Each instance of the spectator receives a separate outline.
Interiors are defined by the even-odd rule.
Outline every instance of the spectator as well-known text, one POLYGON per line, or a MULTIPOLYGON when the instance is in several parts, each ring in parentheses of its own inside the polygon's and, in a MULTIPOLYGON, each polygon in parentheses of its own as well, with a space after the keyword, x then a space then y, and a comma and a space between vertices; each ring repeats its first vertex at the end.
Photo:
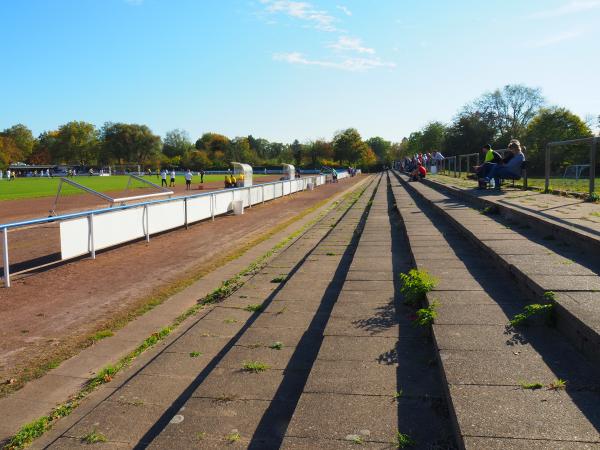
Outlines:
POLYGON ((513 156, 509 159, 507 163, 491 163, 484 179, 485 183, 489 183, 491 179, 494 179, 496 189, 500 191, 500 179, 519 179, 521 176, 521 171, 522 165, 525 160, 525 157, 521 149, 521 145, 519 141, 513 138, 509 143, 508 148, 513 156))
MULTIPOLYGON (((491 144, 485 144, 482 148, 482 153, 484 156, 483 164, 474 166, 473 169, 475 173, 476 179, 481 180, 490 169, 492 164, 497 164, 502 162, 502 158, 500 154, 492 149, 491 144)), ((486 189, 486 183, 480 180, 479 185, 479 189, 486 189)))
POLYGON ((410 176, 410 180, 413 181, 418 181, 426 177, 427 171, 425 167, 420 163, 418 163, 416 168, 411 172, 410 176))
POLYGON ((188 169, 185 174, 186 190, 191 190, 192 173, 190 169, 188 169))

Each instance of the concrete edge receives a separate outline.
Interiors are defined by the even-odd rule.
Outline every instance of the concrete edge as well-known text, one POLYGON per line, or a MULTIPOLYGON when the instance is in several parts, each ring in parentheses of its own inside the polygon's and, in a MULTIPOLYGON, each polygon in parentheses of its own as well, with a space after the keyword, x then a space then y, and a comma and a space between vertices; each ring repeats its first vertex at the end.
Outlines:
POLYGON ((517 221, 526 224, 539 231, 540 233, 557 237, 580 249, 590 252, 600 253, 600 238, 591 233, 581 230, 574 226, 564 225, 553 219, 540 217, 540 215, 533 212, 524 211, 512 206, 505 205, 496 201, 475 196, 464 190, 443 184, 434 180, 425 178, 421 181, 429 187, 443 193, 459 199, 477 208, 495 207, 504 218, 517 221))

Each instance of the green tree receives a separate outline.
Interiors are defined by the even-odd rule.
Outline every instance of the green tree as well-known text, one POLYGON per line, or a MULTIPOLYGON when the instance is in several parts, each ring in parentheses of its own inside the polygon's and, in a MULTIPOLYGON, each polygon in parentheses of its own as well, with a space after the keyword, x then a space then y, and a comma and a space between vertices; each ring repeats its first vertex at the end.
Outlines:
POLYGON ((6 169, 8 165, 13 163, 22 161, 23 157, 23 153, 14 140, 10 137, 0 135, 0 169, 6 169))
POLYGON ((230 144, 230 140, 226 136, 216 133, 208 132, 210 133, 204 133, 201 138, 198 139, 195 144, 195 148, 199 150, 205 150, 209 152, 222 152, 223 154, 227 151, 230 144))
POLYGON ((322 140, 316 140, 308 145, 306 149, 310 162, 311 167, 315 168, 324 163, 322 161, 331 161, 333 158, 333 148, 332 144, 326 141, 322 140))
POLYGON ((406 144, 406 148, 407 156, 411 157, 418 153, 423 153, 422 136, 423 136, 421 131, 417 131, 410 134, 407 140, 406 144))
POLYGON ((302 162, 303 152, 303 146, 297 139, 295 140, 294 140, 290 147, 290 149, 292 153, 296 167, 300 166, 302 162))
POLYGON ((377 136, 371 138, 366 141, 367 144, 375 154, 377 158, 380 162, 389 162, 391 159, 390 153, 391 147, 391 142, 384 139, 381 137, 377 136))
POLYGON ((162 150, 165 155, 171 158, 175 156, 185 157, 190 150, 194 148, 190 140, 187 132, 183 130, 175 129, 166 133, 162 150))
POLYGON ((445 135, 444 147, 445 155, 448 156, 470 153, 479 152, 484 144, 494 142, 495 131, 487 120, 482 117, 481 113, 477 112, 469 113, 465 112, 459 115, 448 129, 445 135))
POLYGON ((121 163, 134 163, 142 165, 160 153, 161 147, 161 138, 153 134, 151 130, 145 125, 118 123, 106 123, 101 131, 102 145, 105 152, 110 155, 121 163))
POLYGON ((363 150, 366 145, 363 141, 358 131, 354 128, 348 128, 348 129, 340 131, 335 135, 333 140, 334 158, 341 163, 353 164, 359 161, 362 155, 363 150))
POLYGON ((36 140, 29 128, 22 124, 17 124, 0 132, 0 136, 10 138, 15 146, 20 152, 20 160, 27 160, 32 153, 36 140))
POLYGON ((446 132, 447 131, 446 127, 443 123, 436 121, 427 124, 422 130, 421 143, 422 151, 425 152, 442 151, 443 149, 446 132))
MULTIPOLYGON (((547 142, 561 141, 589 137, 593 135, 591 130, 581 118, 567 109, 560 107, 543 108, 533 119, 527 129, 525 139, 528 145, 526 155, 530 162, 531 170, 540 174, 544 172, 545 150, 547 142)), ((562 172, 568 165, 589 161, 589 145, 571 145, 557 147, 553 150, 552 159, 552 170, 562 172)))
POLYGON ((98 139, 99 135, 98 131, 93 124, 82 121, 71 121, 59 127, 55 142, 53 158, 69 163, 77 163, 83 165, 91 164, 97 161, 99 143, 98 139))
POLYGON ((522 137, 529 123, 538 112, 545 102, 540 89, 517 84, 518 85, 507 85, 492 92, 487 92, 465 108, 465 112, 470 113, 479 112, 482 118, 489 121, 488 125, 496 131, 496 138, 508 139, 522 137))

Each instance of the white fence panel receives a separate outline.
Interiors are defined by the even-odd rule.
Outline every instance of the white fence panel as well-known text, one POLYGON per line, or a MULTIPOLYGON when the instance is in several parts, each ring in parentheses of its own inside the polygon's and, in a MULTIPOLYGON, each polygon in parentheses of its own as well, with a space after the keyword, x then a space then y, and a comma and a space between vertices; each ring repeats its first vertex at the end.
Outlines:
POLYGON ((211 196, 209 195, 193 198, 188 199, 187 203, 188 203, 187 209, 188 219, 188 223, 190 223, 206 219, 211 217, 211 196))
POLYGON ((163 203, 148 205, 148 214, 149 230, 151 234, 161 232, 181 226, 185 225, 185 212, 184 199, 163 203))
MULTIPOLYGON (((195 222, 232 211, 232 200, 242 200, 246 207, 306 189, 310 180, 318 187, 326 182, 326 175, 320 175, 255 186, 248 189, 227 190, 187 199, 187 223, 195 222)), ((139 207, 93 215, 94 249, 99 250, 143 237, 146 233, 145 207, 139 207)), ((76 219, 60 221, 61 256, 63 260, 87 254, 92 250, 88 216, 76 219)), ((149 230, 151 234, 179 227, 185 225, 185 201, 181 198, 166 202, 147 205, 149 230)), ((342 179, 348 177, 348 172, 339 172, 338 178, 342 179)))
POLYGON ((275 192, 275 188, 274 185, 270 184, 264 186, 264 196, 265 196, 264 200, 267 201, 271 200, 275 197, 274 192, 275 192))
POLYGON ((225 191, 214 194, 215 210, 215 215, 218 215, 226 213, 231 209, 231 203, 233 199, 233 191, 225 191))
POLYGON ((89 253, 90 249, 89 242, 89 227, 88 220, 86 217, 60 222, 61 259, 66 259, 80 256, 84 254, 89 253))
POLYGON ((250 190, 250 195, 252 204, 254 205, 258 203, 262 202, 262 187, 260 186, 253 186, 250 190))

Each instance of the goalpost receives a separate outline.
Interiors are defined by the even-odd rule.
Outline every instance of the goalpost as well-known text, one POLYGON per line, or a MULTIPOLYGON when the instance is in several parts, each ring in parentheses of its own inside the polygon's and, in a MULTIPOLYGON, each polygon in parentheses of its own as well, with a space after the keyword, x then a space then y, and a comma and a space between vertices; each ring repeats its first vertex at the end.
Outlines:
POLYGON ((167 196, 170 198, 174 193, 173 191, 144 179, 139 176, 130 174, 128 180, 125 190, 125 192, 129 191, 132 181, 136 181, 158 190, 158 192, 136 195, 120 197, 112 197, 106 194, 90 188, 70 179, 63 177, 60 179, 56 196, 51 210, 50 211, 50 216, 56 216, 56 210, 60 196, 62 191, 62 187, 64 183, 97 197, 105 201, 112 207, 116 204, 120 205, 124 205, 128 202, 137 201, 167 196))

